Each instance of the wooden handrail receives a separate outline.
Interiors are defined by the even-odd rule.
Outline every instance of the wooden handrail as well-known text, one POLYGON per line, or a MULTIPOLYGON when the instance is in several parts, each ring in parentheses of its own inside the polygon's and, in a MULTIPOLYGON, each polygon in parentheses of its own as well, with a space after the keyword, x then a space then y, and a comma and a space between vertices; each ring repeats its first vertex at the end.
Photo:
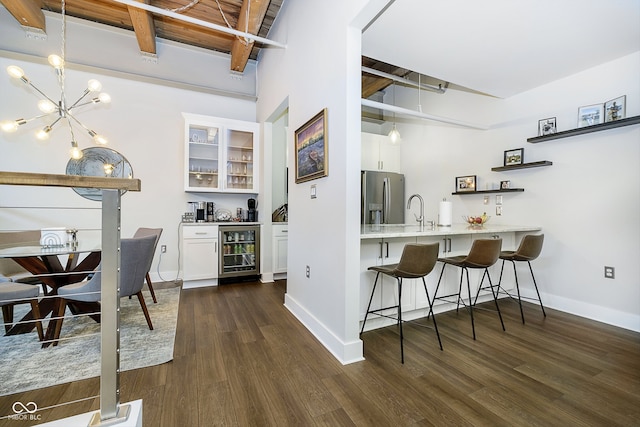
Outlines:
POLYGON ((17 185, 40 186, 50 186, 80 188, 113 189, 117 189, 131 191, 141 191, 141 181, 137 179, 102 177, 81 176, 22 172, 12 172, 0 171, 0 185, 17 185))

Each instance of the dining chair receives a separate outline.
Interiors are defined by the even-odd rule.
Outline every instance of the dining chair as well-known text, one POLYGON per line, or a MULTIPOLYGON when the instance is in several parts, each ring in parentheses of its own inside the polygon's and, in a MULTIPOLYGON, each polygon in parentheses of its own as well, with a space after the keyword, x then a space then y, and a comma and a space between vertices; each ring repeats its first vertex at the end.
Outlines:
POLYGON ((476 340, 475 326, 473 314, 473 305, 469 277, 469 269, 483 269, 483 274, 479 285, 481 288, 486 276, 489 282, 496 308, 499 316, 503 331, 505 330, 504 324, 497 300, 497 296, 489 272, 488 268, 494 265, 497 261, 501 252, 502 239, 497 239, 478 239, 472 242, 472 246, 468 254, 464 255, 442 258, 437 259, 443 264, 439 279, 434 294, 434 301, 437 299, 445 300, 453 296, 456 296, 456 310, 458 310, 460 303, 467 307, 470 314, 473 335, 473 339, 476 340), (455 294, 437 297, 437 293, 442 279, 445 268, 448 265, 456 266, 461 268, 459 286, 459 291, 455 294), (467 293, 469 302, 467 305, 462 297, 462 281, 466 271, 467 293))
MULTIPOLYGON (((155 235, 145 237, 121 239, 120 250, 120 298, 136 295, 150 330, 154 329, 142 292, 147 268, 153 255, 153 249, 156 239, 155 235)), ((67 301, 92 302, 99 301, 101 296, 101 272, 99 267, 95 274, 89 280, 61 287, 57 290, 59 297, 56 312, 57 321, 54 334, 54 346, 58 342, 65 312, 67 301)))
POLYGON ((38 335, 40 341, 44 340, 44 335, 38 303, 39 290, 39 286, 14 282, 5 276, 0 275, 0 306, 2 307, 3 319, 6 332, 9 332, 13 324, 13 310, 15 305, 26 303, 30 303, 38 335))
MULTIPOLYGON (((40 230, 22 230, 18 231, 6 231, 0 232, 0 247, 6 248, 27 245, 31 246, 35 245, 39 245, 40 236, 41 234, 40 230)), ((0 274, 5 276, 12 281, 33 284, 39 284, 40 280, 34 277, 26 270, 11 259, 0 259, 0 274)))
MULTIPOLYGON (((154 255, 163 230, 163 228, 146 228, 140 227, 134 234, 134 238, 150 236, 156 236, 156 238, 153 249, 154 255)), ((145 277, 148 287, 154 303, 157 303, 157 301, 152 282, 150 278, 149 272, 153 261, 153 256, 149 261, 149 263, 145 277)))
POLYGON ((399 327, 401 355, 401 363, 404 363, 404 358, 402 318, 401 302, 402 296, 403 278, 414 279, 421 278, 429 305, 429 312, 427 317, 432 316, 435 331, 439 342, 440 350, 443 350, 432 304, 427 288, 425 278, 433 269, 437 261, 439 249, 439 242, 428 244, 405 244, 399 263, 386 265, 369 267, 368 270, 377 272, 372 290, 370 299, 360 333, 362 335, 369 314, 374 314, 379 316, 391 318, 397 320, 399 327), (380 274, 384 274, 392 277, 396 279, 398 288, 398 294, 397 305, 371 310, 371 307, 375 292, 376 287, 379 281, 380 274), (385 311, 396 308, 397 318, 385 314, 385 311))

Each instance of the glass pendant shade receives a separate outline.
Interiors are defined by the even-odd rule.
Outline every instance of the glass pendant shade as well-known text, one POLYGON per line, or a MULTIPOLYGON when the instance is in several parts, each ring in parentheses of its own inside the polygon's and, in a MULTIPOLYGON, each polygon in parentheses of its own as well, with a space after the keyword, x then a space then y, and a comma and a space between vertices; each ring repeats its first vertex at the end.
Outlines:
POLYGON ((389 133, 388 136, 389 137, 392 144, 396 144, 400 143, 401 139, 400 133, 397 129, 395 122, 392 129, 389 133))

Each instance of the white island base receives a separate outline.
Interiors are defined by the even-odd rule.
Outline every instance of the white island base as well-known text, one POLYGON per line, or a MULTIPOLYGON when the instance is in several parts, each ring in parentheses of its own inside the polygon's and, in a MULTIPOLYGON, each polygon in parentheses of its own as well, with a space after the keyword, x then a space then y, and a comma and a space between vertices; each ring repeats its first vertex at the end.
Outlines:
MULTIPOLYGON (((502 250, 515 250, 525 234, 536 234, 541 231, 541 227, 533 226, 485 225, 481 227, 475 227, 464 224, 454 224, 449 227, 421 228, 417 225, 363 225, 361 231, 360 308, 359 318, 361 327, 371 295, 376 273, 367 269, 372 266, 398 263, 404 246, 409 243, 427 243, 440 242, 439 258, 467 254, 474 240, 490 238, 503 238, 502 250)), ((401 306, 403 320, 412 320, 428 316, 429 307, 421 279, 404 279, 401 306)), ((396 280, 388 276, 381 275, 370 309, 376 309, 397 305, 398 294, 396 280)), ((461 269, 447 265, 438 292, 438 297, 458 293, 461 269)), ((366 331, 391 325, 396 322, 392 319, 369 314, 366 325, 366 331)), ((430 298, 434 299, 434 294, 443 264, 438 262, 433 270, 426 278, 430 298)), ((474 298, 482 277, 482 269, 470 269, 469 274, 472 295, 474 298)), ((445 301, 435 301, 434 312, 438 313, 457 308, 456 304, 445 301)), ((497 285, 502 262, 498 261, 489 271, 493 285, 497 285)), ((511 267, 503 279, 502 287, 507 290, 515 289, 511 267)), ((481 292, 478 302, 484 302, 493 298, 488 290, 481 292)), ((463 284, 462 297, 466 298, 466 277, 463 284)), ((483 286, 489 285, 486 279, 483 286)), ((393 308, 388 313, 394 313, 393 308)))

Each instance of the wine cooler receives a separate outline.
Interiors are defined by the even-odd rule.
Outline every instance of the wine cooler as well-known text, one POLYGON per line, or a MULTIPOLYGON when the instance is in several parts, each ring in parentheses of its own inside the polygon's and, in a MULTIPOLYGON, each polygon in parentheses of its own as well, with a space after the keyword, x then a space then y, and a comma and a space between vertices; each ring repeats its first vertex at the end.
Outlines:
POLYGON ((240 225, 226 226, 219 226, 219 241, 220 245, 219 256, 219 278, 260 275, 260 225, 240 225))

